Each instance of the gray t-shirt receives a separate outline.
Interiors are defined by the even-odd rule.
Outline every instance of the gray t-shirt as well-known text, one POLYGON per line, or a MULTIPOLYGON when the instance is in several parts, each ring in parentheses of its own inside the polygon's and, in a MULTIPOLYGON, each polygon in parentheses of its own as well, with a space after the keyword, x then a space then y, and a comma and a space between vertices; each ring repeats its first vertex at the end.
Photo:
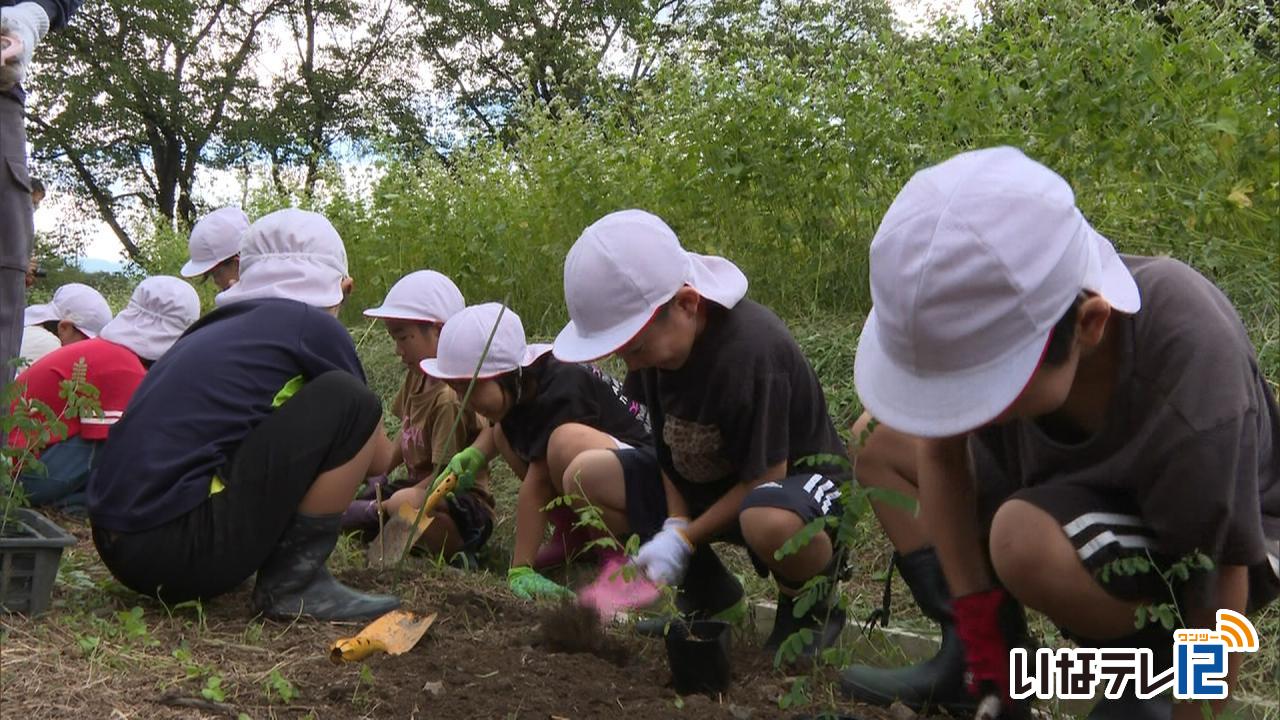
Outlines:
POLYGON ((1015 484, 1028 487, 1050 482, 1079 484, 1129 495, 1154 535, 1157 550, 1177 560, 1198 549, 1219 565, 1253 566, 1266 561, 1266 540, 1280 537, 1280 409, 1260 370, 1246 330, 1227 298, 1211 282, 1183 263, 1167 258, 1123 256, 1139 287, 1143 307, 1134 316, 1112 315, 1119 328, 1120 370, 1103 429, 1083 442, 1068 445, 1049 437, 1035 422, 1018 421, 977 431, 975 438, 1015 484))

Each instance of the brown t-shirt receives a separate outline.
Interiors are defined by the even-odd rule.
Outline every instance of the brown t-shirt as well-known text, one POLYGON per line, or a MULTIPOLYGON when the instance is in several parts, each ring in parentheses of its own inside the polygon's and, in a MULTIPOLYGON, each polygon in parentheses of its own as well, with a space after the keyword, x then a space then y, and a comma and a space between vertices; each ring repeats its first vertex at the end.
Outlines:
MULTIPOLYGON (((1104 427, 1093 436, 1073 445, 1050 438, 1036 422, 1019 421, 978 431, 974 438, 1013 483, 1028 487, 1044 483, 1074 483, 1128 495, 1155 536, 1156 549, 1176 560, 1198 550, 1220 565, 1253 566, 1266 561, 1267 542, 1280 537, 1280 415, 1275 397, 1262 375, 1247 332, 1227 298, 1211 282, 1186 265, 1173 259, 1123 256, 1141 293, 1142 307, 1134 316, 1112 315, 1118 329, 1120 368, 1104 427)), ((1207 599, 1207 577, 1188 587, 1188 601, 1207 599)), ((977 482, 984 483, 980 466, 977 482)))
MULTIPOLYGON (((451 433, 458 414, 464 412, 460 400, 454 391, 446 385, 420 372, 410 371, 392 404, 392 410, 401 420, 400 446, 410 481, 416 484, 426 478, 434 477, 453 456, 470 445, 487 425, 486 421, 474 412, 466 412, 455 432, 451 433)), ((477 476, 473 493, 492 509, 495 503, 489 489, 488 472, 482 470, 477 476)))

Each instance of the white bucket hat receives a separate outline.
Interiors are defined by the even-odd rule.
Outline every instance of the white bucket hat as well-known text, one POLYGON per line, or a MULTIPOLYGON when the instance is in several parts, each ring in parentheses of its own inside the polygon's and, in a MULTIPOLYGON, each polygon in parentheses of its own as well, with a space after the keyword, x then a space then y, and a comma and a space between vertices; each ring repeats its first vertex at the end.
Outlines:
POLYGON ((214 211, 203 217, 193 228, 188 242, 190 259, 180 270, 180 274, 186 277, 200 277, 222 262, 239 253, 241 237, 250 225, 248 217, 241 209, 234 207, 226 207, 214 211))
POLYGON ((1074 194, 1065 180, 1014 148, 1000 147, 964 153, 914 174, 885 215, 869 249, 873 307, 865 323, 856 353, 855 382, 860 399, 872 416, 897 430, 923 437, 944 437, 970 431, 990 422, 1013 403, 1038 367, 1052 329, 1083 289, 1098 293, 1120 312, 1135 313, 1141 305, 1136 284, 1109 241, 1090 226, 1075 205, 1074 194))
POLYGON ((441 324, 466 307, 463 295, 454 283, 447 276, 432 270, 421 270, 409 274, 397 281, 388 292, 382 304, 378 307, 367 309, 362 313, 367 317, 437 323, 441 324))
POLYGON ((197 292, 187 283, 173 276, 157 276, 144 279, 134 290, 127 305, 102 331, 100 338, 128 348, 141 358, 152 361, 159 359, 199 317, 200 303, 197 292))
POLYGON ((342 281, 348 274, 347 256, 342 240, 334 227, 323 215, 290 207, 271 213, 254 222, 243 235, 240 248, 240 278, 238 283, 217 295, 214 302, 220 306, 243 300, 270 298, 290 299, 321 308, 335 307, 343 300, 342 281))
POLYGON ((479 379, 487 379, 528 366, 551 350, 551 346, 546 344, 527 345, 522 322, 514 312, 499 303, 488 303, 464 308, 445 323, 440 335, 437 358, 422 360, 419 367, 429 376, 445 380, 457 380, 470 379, 474 374, 479 379), (486 355, 485 347, 488 342, 489 347, 486 355))
POLYGON ((570 321, 555 339, 554 350, 559 360, 584 363, 611 354, 633 339, 652 319, 656 311, 686 285, 693 287, 700 295, 730 309, 746 295, 748 281, 742 271, 727 259, 686 252, 667 223, 651 213, 634 209, 610 213, 587 228, 569 251, 564 265, 564 288, 570 321))
POLYGON ((49 303, 33 305, 26 308, 24 312, 24 326, 30 326, 52 321, 70 321, 79 330, 89 338, 96 337, 112 318, 111 310, 107 302, 100 293, 91 287, 80 283, 69 283, 58 288, 49 303))

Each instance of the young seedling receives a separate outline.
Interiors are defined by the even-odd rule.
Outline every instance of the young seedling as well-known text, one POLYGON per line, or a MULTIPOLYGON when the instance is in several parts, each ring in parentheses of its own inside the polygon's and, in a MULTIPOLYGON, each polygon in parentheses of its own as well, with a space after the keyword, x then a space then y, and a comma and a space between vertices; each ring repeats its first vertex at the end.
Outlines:
POLYGON ((298 692, 289 680, 283 676, 278 669, 273 669, 264 683, 264 693, 269 704, 278 698, 283 704, 288 704, 298 697, 298 692))

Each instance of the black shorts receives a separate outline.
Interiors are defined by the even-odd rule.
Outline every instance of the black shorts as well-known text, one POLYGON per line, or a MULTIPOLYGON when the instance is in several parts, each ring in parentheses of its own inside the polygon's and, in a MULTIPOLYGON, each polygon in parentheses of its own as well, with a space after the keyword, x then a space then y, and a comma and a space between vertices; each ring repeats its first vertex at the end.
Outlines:
POLYGON ((217 476, 226 487, 186 514, 150 530, 127 534, 94 528, 94 541, 105 564, 124 585, 142 594, 156 596, 170 603, 215 596, 233 589, 259 569, 276 546, 317 476, 350 461, 365 445, 381 421, 381 402, 366 386, 348 372, 332 371, 313 379, 249 433, 217 476))
POLYGON ((630 532, 640 536, 642 542, 648 540, 660 530, 667 517, 667 501, 655 450, 649 447, 632 447, 613 451, 622 466, 625 486, 626 514, 630 532))
POLYGON ((486 503, 471 493, 460 493, 446 498, 446 508, 455 525, 458 529, 463 551, 474 553, 480 550, 490 537, 494 526, 494 515, 486 503))
MULTIPOLYGON (((981 476, 985 483, 980 495, 980 505, 984 526, 988 528, 995 513, 1004 502, 1017 499, 1029 503, 1055 518, 1074 547, 1081 562, 1109 594, 1124 600, 1160 603, 1181 600, 1180 596, 1170 597, 1170 588, 1162 576, 1180 558, 1172 558, 1155 551, 1155 534, 1143 520, 1136 503, 1128 494, 1074 483, 1046 483, 1024 488, 1014 488, 1000 478, 1004 475, 984 468, 981 476), (1153 567, 1146 572, 1124 571, 1120 561, 1142 557, 1153 567)), ((1250 567, 1249 611, 1262 607, 1280 594, 1280 559, 1273 556, 1280 553, 1273 541, 1270 545, 1267 559, 1250 567)), ((1175 579, 1171 583, 1176 594, 1180 589, 1180 582, 1175 579)))
MULTIPOLYGON (((761 484, 748 493, 740 508, 767 507, 784 509, 793 512, 806 524, 817 518, 825 516, 839 517, 843 511, 841 485, 845 480, 839 477, 813 473, 799 473, 779 480, 761 484)), ((626 513, 630 531, 647 540, 659 531, 668 516, 666 496, 654 450, 646 448, 614 450, 623 468, 626 493, 626 513)), ((768 566, 747 547, 739 526, 735 523, 732 529, 714 539, 719 542, 726 542, 746 548, 756 570, 762 576, 768 576, 768 566)), ((834 544, 835 532, 828 527, 828 533, 834 544)), ((706 508, 689 508, 696 515, 706 508)))

